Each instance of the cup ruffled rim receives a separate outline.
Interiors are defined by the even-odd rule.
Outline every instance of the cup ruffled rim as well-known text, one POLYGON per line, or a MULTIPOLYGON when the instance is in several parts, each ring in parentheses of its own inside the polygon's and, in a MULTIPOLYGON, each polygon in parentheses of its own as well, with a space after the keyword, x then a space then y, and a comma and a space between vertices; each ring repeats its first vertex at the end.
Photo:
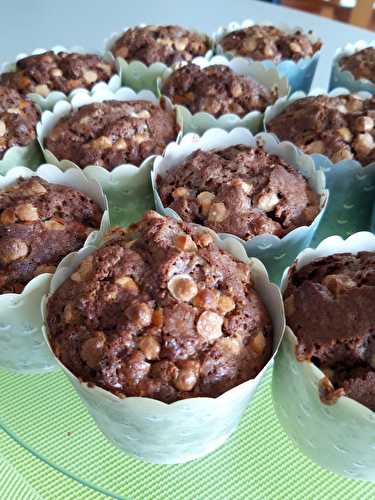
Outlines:
MULTIPOLYGON (((323 44, 322 39, 315 34, 312 30, 306 32, 304 28, 299 26, 291 26, 286 23, 276 23, 267 20, 259 22, 249 18, 248 18, 240 22, 232 21, 224 26, 220 26, 214 33, 212 37, 215 42, 215 53, 225 53, 220 45, 220 41, 223 36, 231 32, 251 26, 256 25, 274 26, 288 33, 292 33, 299 31, 306 35, 309 39, 311 43, 321 42, 323 44)), ((297 60, 289 59, 282 59, 277 65, 281 64, 285 62, 292 63, 297 66, 304 67, 314 59, 320 55, 322 49, 318 50, 310 57, 301 58, 297 60)), ((266 58, 264 61, 268 61, 266 58)))
POLYGON ((375 48, 375 39, 370 42, 362 40, 352 43, 348 43, 344 46, 337 49, 336 50, 333 62, 334 71, 338 74, 342 75, 343 78, 347 79, 348 83, 352 85, 359 82, 369 86, 373 87, 375 92, 375 83, 368 79, 364 78, 355 78, 353 74, 348 70, 341 70, 339 62, 342 57, 353 54, 357 52, 366 48, 371 47, 375 48))
POLYGON ((101 243, 97 241, 95 245, 89 244, 77 252, 73 252, 64 258, 60 263, 50 282, 48 293, 42 299, 43 336, 55 360, 68 376, 80 385, 92 391, 97 391, 108 399, 126 406, 134 401, 142 401, 151 408, 159 407, 171 412, 179 407, 194 406, 194 401, 217 401, 224 402, 237 392, 241 392, 246 385, 252 385, 260 380, 265 372, 272 363, 282 341, 285 328, 285 314, 281 295, 279 287, 270 280, 265 266, 257 258, 249 258, 241 245, 232 238, 222 242, 213 231, 196 226, 197 231, 209 231, 218 246, 243 262, 249 265, 254 283, 254 288, 261 296, 267 292, 269 296, 267 301, 262 297, 267 309, 277 309, 277 314, 269 313, 273 320, 273 334, 274 334, 272 355, 259 373, 254 377, 232 388, 215 398, 211 397, 201 397, 179 400, 172 403, 167 403, 147 397, 130 397, 122 398, 94 384, 83 381, 73 374, 59 359, 55 354, 49 342, 47 320, 47 307, 48 299, 76 268, 83 259, 97 250, 101 243))
POLYGON ((115 91, 121 87, 122 71, 119 65, 111 53, 106 53, 95 50, 90 51, 80 46, 75 46, 67 48, 61 45, 57 45, 50 48, 51 49, 38 48, 28 53, 21 53, 16 56, 13 62, 6 62, 1 65, 0 70, 0 74, 7 72, 11 72, 15 71, 15 64, 21 59, 29 56, 42 54, 51 50, 55 53, 61 52, 85 54, 94 54, 100 56, 106 61, 112 63, 116 69, 116 73, 107 81, 99 81, 90 89, 80 87, 71 91, 67 94, 61 91, 53 90, 46 96, 42 96, 36 93, 31 92, 26 95, 43 110, 54 106, 57 101, 64 100, 69 100, 78 92, 84 92, 90 95, 102 88, 105 89, 107 88, 113 91, 115 91))
MULTIPOLYGON (((223 65, 227 66, 237 74, 249 76, 259 83, 266 86, 271 91, 277 90, 278 98, 289 95, 290 88, 287 77, 280 75, 276 65, 273 64, 266 68, 263 63, 256 61, 250 61, 243 57, 236 57, 229 59, 223 55, 216 55, 208 60, 203 57, 198 57, 193 59, 190 64, 195 64, 202 68, 214 65, 223 65)), ((177 105, 177 108, 182 110, 182 113, 192 122, 206 121, 210 123, 211 127, 226 128, 226 123, 230 123, 232 127, 235 126, 244 126, 245 124, 254 122, 263 116, 265 112, 257 111, 251 111, 242 116, 232 113, 226 113, 217 118, 207 112, 203 112, 191 113, 189 109, 182 105, 177 105)), ((173 68, 166 67, 161 77, 157 78, 157 90, 160 97, 162 94, 162 86, 166 80, 173 72, 173 68)))
POLYGON ((121 171, 126 167, 127 171, 135 169, 144 171, 156 155, 151 155, 143 160, 139 166, 130 163, 118 165, 109 171, 103 167, 95 165, 90 165, 83 168, 79 167, 76 163, 66 159, 57 159, 53 153, 44 147, 44 139, 61 118, 67 115, 74 110, 91 103, 100 102, 111 99, 120 100, 143 100, 162 105, 167 109, 175 111, 177 124, 179 128, 177 136, 175 140, 178 141, 182 134, 183 126, 182 119, 178 110, 167 98, 163 97, 158 98, 151 90, 144 90, 137 92, 128 87, 121 87, 115 92, 101 88, 91 95, 85 92, 77 92, 70 101, 60 101, 55 104, 52 110, 47 110, 42 113, 41 118, 36 127, 38 141, 44 157, 47 162, 57 166, 63 170, 74 168, 85 171, 88 170, 101 172, 103 177, 105 175, 104 170, 115 177, 121 175, 121 171))
POLYGON ((286 243, 318 226, 328 203, 329 192, 325 188, 325 174, 316 168, 313 160, 310 156, 305 154, 290 142, 281 142, 272 134, 262 132, 254 135, 247 129, 239 127, 229 132, 221 129, 211 129, 207 131, 200 137, 196 134, 186 134, 179 143, 172 143, 167 147, 163 156, 157 156, 154 161, 151 178, 156 208, 163 214, 171 216, 177 220, 181 220, 180 216, 172 209, 164 207, 158 194, 157 177, 159 170, 171 157, 184 147, 186 153, 180 160, 187 157, 190 153, 201 147, 205 149, 222 149, 227 146, 239 144, 246 144, 254 147, 260 144, 268 151, 283 158, 288 153, 293 155, 293 166, 300 168, 304 167, 309 173, 308 181, 310 186, 320 197, 320 210, 310 225, 301 226, 291 231, 281 238, 275 235, 269 234, 258 235, 248 240, 244 240, 235 235, 226 233, 218 233, 219 239, 233 238, 250 251, 255 246, 262 250, 266 250, 273 245, 278 246, 286 243), (314 190, 313 182, 318 186, 314 190))
MULTIPOLYGON (((17 181, 20 177, 27 178, 38 176, 52 184, 57 184, 62 183, 83 192, 94 199, 94 200, 101 208, 103 212, 100 229, 92 232, 87 238, 82 248, 97 241, 109 227, 109 219, 108 202, 100 185, 96 182, 86 177, 83 173, 76 169, 62 171, 54 165, 48 164, 43 164, 35 171, 25 167, 15 167, 11 169, 4 175, 0 177, 0 190, 10 186, 17 181), (79 187, 74 186, 78 181, 79 187), (82 190, 82 185, 85 186, 82 190)), ((15 300, 19 303, 24 298, 35 290, 48 279, 52 277, 55 273, 42 273, 29 281, 24 288, 21 293, 8 293, 0 294, 0 301, 3 305, 11 299, 15 300)))
MULTIPOLYGON (((368 250, 375 251, 375 235, 367 231, 362 231, 353 234, 345 239, 336 235, 331 236, 323 240, 315 249, 311 248, 307 248, 300 252, 291 266, 287 267, 284 271, 281 281, 280 288, 282 295, 288 286, 290 276, 293 270, 298 270, 321 257, 332 255, 336 253, 355 253, 368 250)), ((374 412, 362 404, 346 396, 340 396, 336 402, 340 400, 340 404, 355 410, 359 410, 373 414, 374 412)), ((306 361, 299 362, 296 357, 296 362, 304 364, 307 373, 316 380, 319 381, 326 376, 314 363, 306 361)), ((290 327, 286 324, 285 334, 283 342, 292 342, 293 346, 297 346, 298 342, 296 336, 290 327)))

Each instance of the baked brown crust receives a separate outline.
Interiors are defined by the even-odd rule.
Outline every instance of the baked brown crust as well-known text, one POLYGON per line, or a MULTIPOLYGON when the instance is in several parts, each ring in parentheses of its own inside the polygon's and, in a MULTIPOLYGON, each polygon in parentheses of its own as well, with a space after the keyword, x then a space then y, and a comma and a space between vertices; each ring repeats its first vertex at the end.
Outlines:
POLYGON ((345 56, 339 59, 339 63, 340 69, 344 71, 349 71, 353 74, 356 79, 365 79, 375 83, 375 47, 369 47, 362 50, 358 51, 351 55, 345 56))
POLYGON ((54 272, 57 264, 65 255, 82 247, 90 232, 100 227, 102 212, 100 208, 84 194, 65 186, 50 183, 36 176, 29 179, 20 179, 12 186, 0 192, 0 293, 21 293, 26 284, 37 275, 48 272, 54 272))
POLYGON ((176 139, 178 132, 175 111, 165 109, 160 105, 141 100, 127 101, 108 100, 103 102, 89 104, 81 107, 60 120, 45 139, 45 146, 60 160, 67 159, 72 161, 82 168, 88 165, 100 165, 109 170, 123 163, 131 163, 138 166, 149 156, 155 154, 161 154, 168 143, 176 139))
POLYGON ((48 300, 48 325, 50 341, 55 353, 66 367, 82 380, 102 387, 120 396, 143 396, 170 402, 186 398, 201 396, 215 397, 256 375, 270 358, 272 350, 272 325, 264 304, 251 286, 249 267, 218 248, 209 234, 193 231, 192 226, 148 211, 141 221, 125 231, 120 229, 109 237, 107 243, 83 261, 75 272, 48 300))

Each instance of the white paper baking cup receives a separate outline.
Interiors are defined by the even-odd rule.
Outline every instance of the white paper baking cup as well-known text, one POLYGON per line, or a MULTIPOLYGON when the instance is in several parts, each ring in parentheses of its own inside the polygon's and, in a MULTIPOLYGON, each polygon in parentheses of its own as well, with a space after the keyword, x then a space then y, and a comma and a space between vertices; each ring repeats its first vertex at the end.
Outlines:
POLYGON ((122 76, 121 75, 121 69, 112 54, 108 53, 101 53, 97 51, 88 51, 83 48, 78 46, 69 48, 68 49, 62 46, 55 46, 50 49, 37 49, 28 54, 24 53, 18 54, 15 59, 15 62, 6 62, 1 66, 0 73, 16 71, 16 62, 31 55, 41 54, 51 50, 56 53, 61 52, 87 54, 94 54, 102 57, 105 61, 116 65, 117 73, 112 76, 108 82, 101 81, 94 85, 90 91, 84 88, 78 88, 71 91, 68 95, 60 91, 52 91, 45 97, 35 93, 29 93, 28 96, 32 101, 39 105, 42 110, 53 109, 54 106, 58 101, 71 99, 78 91, 90 94, 96 90, 108 88, 110 91, 114 92, 120 88, 122 76))
MULTIPOLYGON (((144 90, 138 93, 127 87, 122 87, 114 93, 107 88, 100 88, 90 94, 86 92, 78 91, 72 98, 70 102, 64 101, 60 101, 56 103, 52 111, 44 111, 41 117, 41 121, 37 125, 37 133, 39 142, 46 162, 53 164, 64 170, 68 168, 81 168, 70 160, 62 159, 57 159, 56 156, 44 147, 44 140, 52 130, 61 118, 70 114, 73 110, 95 102, 100 102, 113 99, 123 101, 143 100, 158 104, 162 100, 167 109, 175 109, 177 123, 182 131, 182 119, 178 110, 171 104, 170 100, 165 98, 159 99, 155 94, 148 90, 144 90)), ((149 163, 153 159, 155 155, 145 159, 139 167, 129 164, 118 166, 117 169, 122 169, 125 165, 127 170, 136 169, 140 168, 149 163)), ((96 166, 96 169, 107 170, 102 167, 96 166)), ((90 166, 89 166, 83 169, 85 173, 90 166)), ((178 140, 180 133, 175 139, 178 140)))
MULTIPOLYGON (((277 64, 277 68, 281 76, 287 76, 292 91, 301 90, 309 92, 311 85, 319 59, 320 51, 318 51, 310 58, 302 58, 297 61, 291 60, 283 60, 277 64)), ((259 22, 249 19, 247 19, 242 22, 231 22, 226 26, 222 26, 214 33, 213 38, 215 42, 215 53, 225 53, 220 44, 220 40, 226 35, 231 32, 251 26, 256 25, 269 25, 274 26, 288 33, 293 33, 298 30, 305 34, 313 44, 320 39, 313 33, 306 32, 302 27, 292 27, 285 24, 276 24, 269 21, 259 22)), ((274 64, 272 62, 264 59, 263 64, 268 65, 274 64)), ((225 55, 230 58, 234 56, 226 51, 225 55)))
MULTIPOLYGON (((44 373, 54 370, 57 366, 44 341, 41 329, 42 321, 40 310, 40 305, 43 295, 47 292, 52 274, 41 274, 31 280, 20 294, 10 293, 0 295, 0 367, 12 371, 25 374, 44 373)), ((104 210, 100 231, 95 231, 90 234, 84 245, 94 244, 109 227, 109 220, 106 199, 100 186, 95 182, 86 178, 83 173, 76 169, 63 172, 53 165, 46 164, 39 167, 36 172, 24 167, 15 167, 4 176, 0 176, 0 189, 3 189, 15 183, 19 177, 28 178, 36 175, 51 183, 64 185, 74 188, 90 197, 104 210)))
MULTIPOLYGON (((196 64, 201 68, 214 65, 223 65, 227 66, 239 75, 249 76, 275 93, 280 97, 288 95, 289 91, 288 80, 286 76, 281 76, 274 64, 267 66, 259 62, 250 62, 246 59, 241 57, 237 57, 230 60, 223 56, 218 55, 209 60, 202 57, 193 59, 192 63, 196 64)), ((190 132, 201 134, 210 128, 221 128, 228 131, 239 126, 248 128, 251 132, 256 133, 262 130, 263 123, 263 113, 259 111, 251 111, 242 117, 232 113, 228 113, 216 118, 212 114, 205 112, 200 112, 193 114, 185 106, 177 105, 182 117, 184 134, 190 132)), ((162 87, 166 80, 174 71, 170 68, 166 68, 162 75, 158 80, 158 93, 162 96, 162 87)))
POLYGON ((344 87, 350 89, 351 92, 366 91, 375 94, 375 84, 369 80, 365 79, 356 79, 350 71, 342 71, 339 64, 340 60, 343 56, 351 55, 359 51, 368 47, 375 47, 375 39, 369 42, 361 40, 354 43, 348 43, 342 48, 337 49, 333 63, 332 68, 329 88, 332 89, 338 87, 344 87))
POLYGON ((169 170, 178 166, 194 151, 198 149, 206 150, 221 149, 234 145, 243 144, 254 147, 259 143, 263 145, 266 152, 277 155, 293 166, 304 175, 313 191, 320 195, 320 212, 310 226, 303 226, 295 229, 281 238, 271 234, 259 235, 247 241, 241 239, 235 236, 223 233, 219 234, 220 239, 224 240, 230 236, 242 244, 248 255, 259 258, 266 266, 272 280, 278 281, 282 272, 301 250, 308 246, 321 220, 325 210, 328 198, 328 192, 325 188, 325 177, 323 172, 316 169, 313 160, 288 142, 279 143, 273 134, 261 133, 254 136, 246 128, 237 128, 229 132, 219 129, 211 129, 204 133, 201 138, 196 134, 186 134, 179 143, 171 143, 167 148, 164 155, 156 157, 151 175, 156 209, 163 215, 169 215, 177 219, 181 219, 172 209, 164 207, 159 196, 157 188, 157 176, 164 177, 169 170))
MULTIPOLYGON (((339 398, 335 404, 327 405, 321 402, 319 396, 319 383, 325 374, 311 362, 298 362, 295 355, 297 340, 291 329, 287 326, 283 342, 275 361, 272 390, 274 406, 278 417, 287 434, 306 456, 319 465, 333 472, 354 479, 364 479, 375 482, 375 443, 373 438, 375 421, 375 414, 365 406, 345 396, 339 398)), ((297 257, 297 270, 318 258, 338 253, 356 253, 360 251, 375 251, 375 235, 368 232, 358 232, 344 240, 337 236, 333 236, 324 240, 316 249, 306 249, 297 257)), ((283 275, 282 290, 286 290, 288 279, 288 268, 283 275)))
MULTIPOLYGON (((327 156, 319 154, 311 155, 317 168, 325 171, 327 186, 330 192, 330 198, 319 232, 322 238, 336 233, 345 237, 357 231, 369 229, 370 225, 371 212, 375 197, 375 161, 364 168, 357 160, 343 160, 334 164, 327 156)), ((296 92, 288 98, 281 98, 272 106, 268 107, 265 113, 264 127, 267 131, 267 125, 270 120, 278 115, 291 103, 306 96, 303 92, 296 92)), ((314 90, 307 95, 326 95, 332 96, 347 95, 351 92, 344 88, 337 88, 328 93, 320 89, 314 90)), ((370 98, 371 94, 359 91, 358 96, 364 99, 370 98)))
MULTIPOLYGON (((153 399, 140 397, 130 397, 122 399, 99 387, 82 382, 56 359, 78 393, 99 428, 110 441, 128 454, 148 462, 157 463, 183 463, 206 455, 224 443, 236 429, 243 414, 252 398, 259 383, 271 363, 281 341, 285 325, 284 311, 279 288, 270 282, 266 270, 259 260, 248 258, 242 246, 232 238, 222 242, 212 233, 218 246, 250 266, 252 283, 266 306, 272 320, 274 340, 272 357, 257 376, 226 392, 217 398, 202 397, 183 400, 168 404, 153 399)), ((88 245, 87 247, 66 257, 60 264, 50 284, 48 295, 53 294, 57 289, 74 271, 83 259, 94 252, 98 246, 88 245)), ((44 335, 47 342, 46 312, 47 298, 45 296, 42 307, 44 318, 44 335)))
MULTIPOLYGON (((140 61, 136 60, 128 62, 122 57, 116 58, 120 69, 122 73, 122 84, 129 87, 138 92, 143 89, 147 89, 157 93, 157 79, 161 76, 168 66, 162 62, 156 62, 150 65, 147 65, 140 61)), ((114 44, 130 27, 126 27, 120 32, 111 33, 110 37, 104 40, 105 51, 111 53, 111 49, 114 44)), ((212 57, 213 53, 212 47, 214 42, 210 37, 208 37, 211 46, 204 56, 208 60, 212 57)), ((208 35, 193 29, 192 31, 208 36, 208 35)), ((142 27, 146 26, 145 22, 138 25, 142 27)))

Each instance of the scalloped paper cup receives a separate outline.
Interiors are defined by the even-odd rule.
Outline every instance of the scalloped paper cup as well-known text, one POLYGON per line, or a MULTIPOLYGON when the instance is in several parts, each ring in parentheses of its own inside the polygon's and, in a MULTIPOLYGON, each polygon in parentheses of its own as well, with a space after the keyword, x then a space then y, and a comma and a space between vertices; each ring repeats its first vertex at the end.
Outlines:
MULTIPOLYGON (((290 328, 286 326, 286 333, 280 349, 275 361, 272 388, 274 406, 278 417, 285 431, 301 451, 314 462, 333 472, 354 479, 363 479, 375 482, 375 443, 373 438, 375 421, 375 413, 361 404, 347 397, 341 397, 332 405, 323 404, 319 397, 319 383, 325 374, 311 362, 298 362, 295 355, 296 337, 290 328)), ((338 253, 365 251, 375 251, 375 235, 368 232, 359 232, 344 240, 337 236, 333 236, 324 240, 316 249, 306 249, 297 257, 297 270, 318 258, 338 253)), ((286 289, 289 269, 283 275, 282 290, 286 289)))
MULTIPOLYGON (((0 367, 12 371, 25 374, 44 373, 54 370, 57 366, 44 341, 41 329, 42 321, 40 310, 41 298, 47 293, 52 274, 41 274, 31 280, 20 294, 8 293, 0 295, 0 367)), ((86 178, 83 173, 76 169, 63 172, 54 166, 45 164, 38 168, 36 172, 24 167, 15 167, 4 176, 0 177, 0 189, 10 186, 20 177, 28 178, 36 175, 51 183, 65 185, 76 189, 87 195, 99 204, 104 211, 100 231, 95 231, 89 235, 85 245, 94 244, 109 227, 109 222, 106 199, 100 186, 95 182, 86 178)))
POLYGON ((261 133, 254 136, 246 128, 237 128, 229 132, 219 129, 212 129, 205 132, 201 138, 196 134, 189 134, 183 137, 179 144, 171 143, 167 148, 164 155, 156 157, 151 175, 156 209, 163 215, 169 215, 175 218, 180 219, 176 212, 163 206, 157 190, 157 175, 163 177, 167 172, 180 164, 195 150, 223 149, 233 145, 243 144, 255 147, 261 143, 267 152, 278 156, 293 166, 304 175, 312 189, 320 195, 320 212, 311 225, 297 228, 281 238, 271 234, 259 235, 247 241, 242 240, 235 236, 222 233, 218 235, 220 239, 224 240, 230 236, 242 244, 249 256, 259 258, 266 266, 272 280, 277 282, 286 266, 290 263, 301 250, 309 245, 314 234, 324 214, 328 198, 328 192, 325 188, 325 177, 323 172, 316 169, 313 160, 288 142, 279 143, 273 134, 261 133))
MULTIPOLYGON (((144 89, 148 89, 155 93, 157 92, 157 80, 164 72, 168 66, 162 62, 156 62, 150 65, 147 65, 140 61, 136 60, 128 62, 123 58, 120 57, 116 58, 122 74, 122 84, 129 87, 138 92, 144 89)), ((111 53, 111 49, 114 44, 123 34, 130 27, 126 27, 120 32, 112 33, 110 37, 104 41, 105 51, 111 53)), ((208 60, 212 57, 213 51, 211 47, 204 57, 208 60)), ((211 46, 213 46, 213 40, 209 37, 211 46)), ((140 23, 139 26, 147 26, 143 23, 140 23)))
POLYGON ((43 162, 43 155, 39 144, 36 139, 26 146, 14 146, 7 150, 3 157, 0 161, 0 175, 5 175, 8 171, 14 167, 18 166, 23 165, 31 169, 34 169, 43 162))
MULTIPOLYGON (((117 100, 142 100, 149 101, 155 104, 162 102, 167 109, 176 109, 176 121, 182 131, 182 120, 178 111, 172 104, 169 99, 161 98, 157 98, 154 93, 148 90, 144 90, 138 93, 127 87, 122 87, 114 93, 107 88, 101 88, 90 95, 86 92, 81 91, 76 93, 70 102, 64 101, 60 101, 56 103, 52 111, 44 111, 42 115, 41 120, 37 125, 37 129, 38 139, 43 152, 44 157, 47 162, 57 166, 61 169, 65 170, 72 167, 81 169, 79 166, 67 159, 57 159, 55 155, 48 150, 44 148, 44 140, 61 118, 67 115, 73 110, 88 104, 112 99, 117 100)), ((129 170, 142 168, 152 160, 155 155, 152 155, 144 160, 139 167, 127 163, 125 167, 129 170)), ((102 167, 96 166, 96 169, 107 170, 102 167)), ((82 169, 85 173, 91 166, 82 169)), ((180 131, 176 139, 179 139, 181 133, 180 131)), ((124 164, 115 168, 122 168, 124 164)))
MULTIPOLYGON (((56 359, 76 390, 101 431, 112 443, 128 454, 151 463, 181 463, 203 457, 223 444, 236 429, 243 414, 252 398, 261 379, 269 366, 280 344, 285 327, 285 317, 279 288, 269 281, 266 269, 257 259, 249 259, 240 244, 232 238, 222 242, 212 233, 218 245, 243 262, 248 263, 251 270, 252 282, 267 308, 272 320, 274 336, 273 356, 257 376, 226 392, 217 398, 202 397, 183 400, 168 404, 148 398, 138 397, 130 397, 122 399, 99 387, 82 382, 56 359)), ((90 245, 78 252, 71 254, 61 262, 50 284, 49 295, 55 292, 58 288, 78 266, 81 261, 96 250, 97 246, 90 245)), ((42 307, 45 319, 47 297, 45 296, 42 307)), ((48 343, 48 337, 46 323, 44 321, 44 336, 48 343)))
MULTIPOLYGON (((327 186, 330 192, 330 198, 324 218, 319 230, 321 239, 333 234, 338 234, 345 237, 357 231, 369 229, 370 225, 371 212, 375 197, 375 163, 371 163, 364 168, 357 160, 343 160, 335 164, 325 155, 314 154, 311 155, 317 168, 323 170, 326 176, 327 186)), ((292 102, 306 96, 303 92, 296 92, 288 98, 281 98, 273 105, 266 109, 264 126, 267 131, 267 123, 273 118, 278 115, 292 102)), ((348 95, 350 91, 344 88, 337 88, 328 93, 320 89, 316 89, 307 95, 327 95, 331 96, 348 95)), ((364 99, 370 98, 371 94, 359 91, 358 95, 364 99)))
MULTIPOLYGON (((292 91, 301 90, 309 92, 311 85, 319 59, 320 51, 318 51, 310 58, 302 58, 298 61, 290 60, 283 60, 276 65, 280 75, 287 77, 292 91)), ((269 25, 274 26, 276 24, 268 21, 262 22, 257 22, 251 19, 247 19, 242 22, 231 22, 226 27, 222 26, 214 33, 213 37, 216 43, 215 52, 220 53, 224 53, 220 43, 222 37, 231 32, 251 26, 256 25, 269 25)), ((304 29, 300 27, 291 27, 285 24, 278 24, 277 27, 288 33, 293 33, 298 30, 306 34, 313 43, 320 39, 313 33, 306 33, 304 29)), ((274 63, 268 59, 261 62, 270 68, 274 63)), ((225 53, 226 57, 232 58, 233 54, 225 53)))
POLYGON ((29 54, 23 53, 17 55, 13 63, 5 62, 0 69, 0 73, 15 71, 17 61, 28 56, 41 54, 51 50, 56 53, 61 52, 61 51, 70 53, 74 52, 82 54, 92 53, 100 56, 108 62, 115 63, 118 72, 112 76, 108 82, 101 81, 94 85, 92 89, 88 90, 83 88, 78 88, 71 91, 68 95, 60 91, 52 91, 45 97, 35 93, 29 93, 28 97, 34 102, 43 110, 52 109, 57 102, 61 100, 69 100, 78 92, 84 92, 90 95, 94 92, 100 89, 108 89, 113 92, 117 91, 120 87, 122 78, 121 69, 115 60, 112 54, 108 53, 103 54, 97 51, 90 52, 81 47, 75 46, 68 49, 62 46, 55 46, 50 49, 36 49, 29 54))
MULTIPOLYGON (((277 93, 279 97, 288 95, 289 91, 288 80, 286 76, 281 77, 276 67, 273 63, 268 67, 259 62, 250 62, 246 59, 241 57, 237 57, 230 60, 223 56, 218 55, 209 60, 202 57, 193 59, 192 63, 196 64, 201 68, 218 64, 227 66, 237 74, 251 77, 271 90, 277 93)), ((221 128, 228 131, 239 126, 248 128, 251 132, 256 133, 262 130, 263 113, 259 111, 252 111, 241 117, 232 113, 225 114, 216 119, 212 114, 205 112, 200 112, 193 114, 186 107, 181 105, 176 105, 182 117, 183 127, 184 133, 193 132, 200 134, 200 135, 210 128, 221 128)), ((167 68, 158 81, 158 91, 160 96, 162 93, 162 87, 166 79, 173 73, 173 69, 167 68)))
POLYGON ((354 43, 348 43, 342 48, 337 49, 333 63, 332 68, 329 88, 332 89, 338 87, 344 87, 353 92, 364 91, 370 92, 371 94, 375 94, 375 84, 369 80, 365 79, 356 79, 350 71, 344 71, 340 69, 339 62, 342 57, 347 55, 351 55, 368 47, 375 47, 375 40, 368 42, 361 40, 354 43))

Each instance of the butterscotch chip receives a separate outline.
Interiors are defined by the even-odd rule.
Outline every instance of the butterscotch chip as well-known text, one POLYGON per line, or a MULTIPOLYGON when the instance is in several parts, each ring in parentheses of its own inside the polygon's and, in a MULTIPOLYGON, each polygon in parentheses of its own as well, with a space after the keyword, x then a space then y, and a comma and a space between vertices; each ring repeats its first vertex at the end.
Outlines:
POLYGON ((60 52, 56 54, 52 51, 48 51, 44 53, 30 56, 21 59, 17 61, 15 71, 4 73, 0 76, 0 84, 14 89, 23 94, 36 93, 46 98, 51 91, 60 91, 66 94, 77 88, 82 88, 91 89, 97 82, 109 80, 115 72, 115 68, 112 64, 105 61, 99 56, 92 54, 84 54, 60 52))
POLYGON ((39 220, 38 209, 30 203, 25 203, 27 204, 22 204, 17 206, 15 209, 15 213, 17 217, 20 221, 28 222, 32 222, 38 220, 39 220))
POLYGON ((127 276, 123 276, 115 279, 115 283, 124 289, 138 294, 139 288, 135 281, 131 277, 127 276))
POLYGON ((73 162, 82 168, 88 165, 99 165, 109 170, 121 164, 131 163, 138 166, 148 157, 155 154, 162 154, 168 143, 176 139, 179 128, 176 121, 176 114, 174 110, 164 109, 164 105, 159 105, 148 101, 138 100, 130 101, 108 100, 82 106, 59 120, 45 140, 45 147, 61 160, 65 159, 73 162))
POLYGON ((119 37, 111 48, 112 53, 117 57, 121 57, 129 61, 134 60, 138 60, 148 65, 157 62, 162 62, 169 66, 184 61, 189 61, 198 56, 203 56, 209 49, 209 42, 208 37, 185 29, 179 26, 168 25, 164 26, 151 26, 130 28, 119 37))
POLYGON ((375 407, 375 373, 373 361, 374 351, 372 336, 372 330, 375 320, 375 252, 360 252, 356 254, 348 253, 335 254, 317 259, 297 270, 294 265, 290 271, 288 283, 284 296, 288 325, 297 337, 296 356, 299 361, 306 361, 316 364, 328 377, 321 381, 319 391, 321 401, 326 404, 335 404, 338 398, 344 395, 350 397, 374 411, 375 407))
POLYGON ((194 226, 148 211, 141 221, 122 231, 111 231, 106 240, 91 256, 90 273, 82 280, 64 282, 48 300, 47 311, 48 330, 52 348, 63 364, 84 382, 94 384, 123 397, 143 397, 154 398, 168 403, 189 397, 216 397, 233 387, 255 376, 270 358, 272 349, 272 325, 265 307, 249 282, 243 282, 243 274, 239 261, 212 243, 201 247, 197 242, 194 226), (129 278, 137 284, 138 294, 122 293, 118 280, 129 278), (196 244, 195 252, 189 252, 175 244, 180 235, 190 237, 196 244), (264 332, 265 345, 263 350, 253 348, 251 341, 259 331, 264 332), (138 238, 129 250, 125 244, 135 233, 138 238), (118 292, 115 300, 108 300, 114 289, 118 292))
POLYGON ((316 153, 327 155, 334 163, 346 159, 354 159, 365 165, 375 161, 375 127, 375 96, 365 99, 353 94, 354 95, 329 96, 323 95, 305 97, 291 102, 280 114, 269 121, 267 125, 268 130, 278 136, 280 140, 290 141, 307 153, 312 154, 316 153))
POLYGON ((234 113, 242 117, 251 111, 264 111, 266 107, 275 101, 277 95, 272 93, 269 89, 249 76, 237 74, 226 65, 213 65, 202 68, 195 64, 189 64, 177 69, 165 80, 161 91, 166 95, 176 104, 185 105, 192 113, 207 112, 217 117, 229 113, 234 113))

